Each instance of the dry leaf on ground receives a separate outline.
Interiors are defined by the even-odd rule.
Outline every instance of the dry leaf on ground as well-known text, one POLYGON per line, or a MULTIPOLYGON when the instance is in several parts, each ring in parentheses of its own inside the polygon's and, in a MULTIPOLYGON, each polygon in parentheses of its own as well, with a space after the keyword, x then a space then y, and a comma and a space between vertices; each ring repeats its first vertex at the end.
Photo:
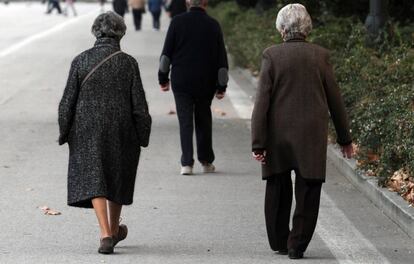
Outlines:
POLYGON ((38 208, 41 209, 44 213, 46 215, 53 215, 53 216, 57 215, 61 215, 61 212, 55 210, 50 208, 47 206, 42 206, 38 208))

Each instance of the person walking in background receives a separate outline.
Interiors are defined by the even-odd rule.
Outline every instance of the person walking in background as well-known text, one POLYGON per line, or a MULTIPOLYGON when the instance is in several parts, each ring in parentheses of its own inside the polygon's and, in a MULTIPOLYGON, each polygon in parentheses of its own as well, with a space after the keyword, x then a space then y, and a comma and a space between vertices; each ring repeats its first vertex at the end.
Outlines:
POLYGON ((132 10, 134 24, 136 31, 141 30, 142 19, 142 15, 147 11, 145 11, 145 7, 146 3, 145 0, 128 0, 128 3, 132 10))
POLYGON ((100 5, 101 9, 100 11, 103 12, 105 11, 105 6, 106 0, 99 0, 100 5))
POLYGON ((162 6, 164 5, 164 0, 149 0, 148 3, 148 8, 152 15, 153 19, 153 28, 157 30, 161 29, 160 28, 160 18, 162 10, 162 6))
POLYGON ((64 10, 63 9, 63 13, 66 17, 68 14, 68 9, 71 8, 74 15, 75 16, 77 16, 77 13, 75 8, 74 3, 75 0, 65 0, 65 5, 66 3, 64 10))
POLYGON ((220 24, 206 13, 207 0, 189 0, 190 12, 176 17, 172 20, 168 30, 160 60, 159 74, 159 82, 162 91, 168 91, 170 87, 169 71, 172 66, 171 78, 173 94, 175 99, 179 123, 182 154, 181 159, 181 175, 189 175, 193 174, 193 128, 195 123, 197 146, 197 155, 205 173, 214 172, 215 168, 213 162, 215 158, 212 146, 212 124, 211 103, 215 94, 217 99, 222 99, 225 95, 228 79, 228 68, 227 57, 220 24))
POLYGON ((47 7, 46 15, 47 14, 51 14, 54 8, 55 9, 56 9, 59 14, 63 13, 62 12, 60 5, 60 4, 59 0, 49 0, 47 7))
POLYGON ((321 188, 326 176, 326 161, 329 113, 332 118, 344 157, 351 158, 353 154, 352 142, 347 115, 341 94, 334 77, 332 66, 329 62, 329 51, 319 46, 309 43, 305 40, 312 28, 312 21, 305 7, 299 4, 291 4, 282 8, 277 15, 276 26, 285 42, 268 48, 263 52, 263 56, 258 88, 252 116, 252 149, 254 158, 262 163, 262 177, 266 181, 265 212, 266 226, 270 247, 279 254, 288 254, 291 259, 302 258, 310 242, 316 226, 319 208, 321 188), (295 170, 295 194, 296 202, 291 231, 289 225, 293 191, 291 177, 291 170, 295 170))
POLYGON ((113 8, 114 12, 121 16, 122 17, 124 17, 125 13, 127 9, 128 3, 127 5, 127 0, 113 0, 112 5, 113 3, 113 8))
POLYGON ((59 144, 69 143, 68 196, 68 205, 83 208, 94 208, 97 216, 101 232, 99 253, 108 254, 113 253, 115 244, 126 238, 128 230, 126 225, 118 225, 122 206, 132 204, 136 174, 140 153, 140 147, 148 146, 151 127, 151 121, 137 62, 133 57, 120 51, 120 40, 124 36, 126 28, 124 21, 120 16, 112 12, 107 12, 98 16, 93 23, 92 32, 97 39, 93 48, 83 52, 73 60, 65 90, 59 105, 59 125, 60 131, 59 144))
POLYGON ((173 18, 178 15, 183 13, 187 12, 187 5, 186 0, 171 0, 168 6, 167 10, 168 12, 170 17, 173 18))

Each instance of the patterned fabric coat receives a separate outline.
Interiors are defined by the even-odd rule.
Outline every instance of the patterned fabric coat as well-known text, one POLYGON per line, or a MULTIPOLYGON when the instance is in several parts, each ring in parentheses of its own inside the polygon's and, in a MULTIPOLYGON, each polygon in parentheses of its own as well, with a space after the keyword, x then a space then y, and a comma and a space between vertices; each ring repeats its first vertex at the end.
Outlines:
POLYGON ((325 181, 328 126, 329 115, 332 119, 338 136, 337 142, 342 145, 349 145, 352 141, 347 114, 339 88, 335 80, 332 66, 329 62, 329 51, 316 45, 307 42, 302 38, 298 37, 290 39, 279 45, 272 46, 264 51, 258 89, 252 119, 252 151, 266 150, 266 164, 262 166, 262 179, 269 179, 277 174, 291 170, 298 172, 300 176, 309 181, 325 181))
POLYGON ((87 208, 92 208, 91 199, 95 197, 104 197, 119 204, 128 205, 132 203, 136 175, 140 152, 140 146, 147 147, 149 140, 151 121, 137 63, 134 58, 124 53, 118 54, 107 61, 95 71, 81 88, 82 81, 92 68, 112 53, 120 50, 119 41, 109 38, 102 38, 97 40, 94 47, 82 53, 73 60, 65 90, 59 106, 60 146, 68 141, 69 147, 68 191, 68 205, 87 208))

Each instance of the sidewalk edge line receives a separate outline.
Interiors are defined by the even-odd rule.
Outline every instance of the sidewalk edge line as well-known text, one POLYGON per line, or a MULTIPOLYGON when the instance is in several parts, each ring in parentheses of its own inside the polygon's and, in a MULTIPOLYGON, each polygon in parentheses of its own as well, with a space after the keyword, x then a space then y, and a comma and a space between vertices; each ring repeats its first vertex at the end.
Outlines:
POLYGON ((410 237, 414 239, 414 209, 395 192, 387 191, 389 190, 378 186, 378 182, 376 178, 367 176, 363 173, 356 170, 355 162, 353 161, 345 160, 341 155, 338 149, 337 149, 332 145, 328 145, 328 159, 335 167, 342 174, 362 193, 378 208, 395 223, 410 237))

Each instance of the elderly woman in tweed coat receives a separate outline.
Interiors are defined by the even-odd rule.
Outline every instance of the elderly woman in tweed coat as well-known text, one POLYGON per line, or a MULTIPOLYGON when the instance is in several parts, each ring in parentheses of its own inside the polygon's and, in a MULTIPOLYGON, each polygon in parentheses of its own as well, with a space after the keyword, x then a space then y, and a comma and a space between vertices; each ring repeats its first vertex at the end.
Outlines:
POLYGON ((312 28, 311 19, 304 6, 299 4, 290 4, 280 10, 277 17, 276 26, 285 42, 268 48, 264 50, 258 89, 252 119, 252 144, 253 156, 262 163, 262 178, 266 180, 265 215, 268 237, 271 248, 279 254, 288 254, 291 259, 301 258, 311 239, 316 225, 322 184, 325 180, 328 123, 329 113, 332 118, 344 156, 350 158, 353 152, 350 131, 347 116, 342 98, 334 77, 332 66, 329 62, 329 51, 319 46, 307 42, 306 38, 312 28), (293 191, 291 177, 291 170, 295 171, 295 189, 296 207, 293 218, 292 229, 288 230, 293 191))
POLYGON ((73 60, 65 90, 59 106, 59 121, 60 131, 59 144, 69 143, 68 198, 68 204, 71 206, 95 209, 101 230, 101 245, 99 249, 99 253, 112 253, 115 244, 127 237, 127 226, 118 224, 122 206, 132 204, 136 174, 140 153, 140 147, 148 146, 151 123, 150 117, 137 62, 133 57, 120 51, 120 41, 126 31, 126 27, 122 17, 112 12, 108 12, 98 16, 92 27, 92 32, 97 38, 94 47, 83 52, 73 60))

